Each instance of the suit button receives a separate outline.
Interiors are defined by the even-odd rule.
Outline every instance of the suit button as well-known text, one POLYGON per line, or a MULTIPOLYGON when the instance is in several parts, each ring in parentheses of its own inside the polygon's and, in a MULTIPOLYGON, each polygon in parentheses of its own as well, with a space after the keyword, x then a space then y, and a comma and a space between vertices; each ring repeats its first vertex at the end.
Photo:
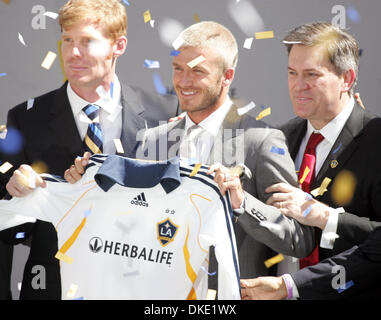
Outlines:
POLYGON ((260 212, 255 209, 252 209, 251 211, 252 213, 258 220, 263 221, 267 220, 268 219, 264 217, 260 212))

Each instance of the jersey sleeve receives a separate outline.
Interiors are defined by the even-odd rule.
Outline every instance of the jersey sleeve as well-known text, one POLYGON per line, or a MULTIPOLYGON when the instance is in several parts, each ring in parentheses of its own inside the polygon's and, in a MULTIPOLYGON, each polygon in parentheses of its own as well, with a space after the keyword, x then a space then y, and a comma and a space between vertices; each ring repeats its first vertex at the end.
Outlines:
POLYGON ((229 300, 240 299, 239 268, 238 256, 237 251, 234 231, 232 223, 232 210, 229 197, 223 197, 216 193, 216 196, 213 200, 213 204, 209 211, 210 216, 202 227, 201 232, 204 236, 209 235, 203 239, 209 239, 209 245, 215 245, 215 253, 218 264, 218 298, 221 300, 229 300))
POLYGON ((73 185, 50 177, 45 179, 47 183, 46 188, 38 188, 26 197, 20 198, 15 197, 10 200, 0 200, 0 230, 2 230, 21 224, 28 222, 35 222, 37 219, 53 223, 55 226, 69 208, 72 206, 73 200, 80 191, 81 187, 80 185, 73 185))

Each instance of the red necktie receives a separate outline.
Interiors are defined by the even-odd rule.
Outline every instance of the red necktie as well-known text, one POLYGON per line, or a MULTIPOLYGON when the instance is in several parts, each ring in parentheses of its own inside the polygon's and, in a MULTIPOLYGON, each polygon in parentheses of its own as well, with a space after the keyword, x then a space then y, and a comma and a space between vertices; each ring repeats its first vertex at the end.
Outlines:
MULTIPOLYGON (((307 144, 304 154, 298 177, 300 182, 304 178, 301 184, 302 190, 309 193, 310 191, 310 187, 312 184, 315 177, 316 151, 317 145, 325 138, 319 133, 312 133, 307 144)), ((307 257, 300 260, 300 269, 312 265, 319 263, 319 257, 318 244, 311 254, 307 257)))

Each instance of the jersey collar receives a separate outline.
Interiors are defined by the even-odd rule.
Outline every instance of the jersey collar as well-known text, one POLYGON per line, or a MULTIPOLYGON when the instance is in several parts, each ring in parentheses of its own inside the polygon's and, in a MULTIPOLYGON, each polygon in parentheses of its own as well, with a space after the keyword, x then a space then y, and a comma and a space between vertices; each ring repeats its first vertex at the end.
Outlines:
POLYGON ((169 160, 157 162, 147 161, 139 161, 114 155, 109 155, 95 175, 95 180, 99 187, 106 192, 116 183, 124 187, 141 188, 151 188, 160 183, 164 190, 169 193, 178 187, 181 182, 180 177, 179 158, 174 158, 169 160))

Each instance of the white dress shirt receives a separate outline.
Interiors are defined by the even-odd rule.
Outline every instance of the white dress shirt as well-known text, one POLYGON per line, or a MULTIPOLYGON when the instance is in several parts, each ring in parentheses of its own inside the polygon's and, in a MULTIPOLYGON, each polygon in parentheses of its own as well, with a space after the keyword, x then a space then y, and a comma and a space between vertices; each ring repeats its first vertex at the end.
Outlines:
POLYGON ((207 163, 210 153, 214 144, 214 139, 217 135, 222 124, 224 119, 232 106, 232 102, 229 96, 227 96, 224 103, 215 111, 202 121, 198 125, 198 132, 194 136, 193 141, 189 141, 189 138, 193 136, 188 129, 195 125, 195 124, 186 113, 185 120, 185 128, 184 126, 185 134, 181 143, 179 152, 181 157, 187 158, 191 157, 195 162, 207 163), (193 146, 187 145, 190 143, 194 143, 196 154, 192 154, 191 156, 189 151, 193 146))
MULTIPOLYGON (((120 139, 122 128, 122 119, 121 112, 122 108, 121 101, 121 86, 116 74, 113 83, 113 93, 112 98, 110 91, 106 93, 97 101, 91 104, 94 104, 100 106, 100 111, 99 120, 103 136, 103 153, 110 154, 115 154, 116 150, 115 144, 113 139, 120 139)), ((83 99, 75 93, 69 83, 67 87, 67 91, 68 97, 80 136, 82 140, 85 138, 88 127, 88 122, 86 122, 87 117, 82 109, 87 105, 92 103, 83 99)))

